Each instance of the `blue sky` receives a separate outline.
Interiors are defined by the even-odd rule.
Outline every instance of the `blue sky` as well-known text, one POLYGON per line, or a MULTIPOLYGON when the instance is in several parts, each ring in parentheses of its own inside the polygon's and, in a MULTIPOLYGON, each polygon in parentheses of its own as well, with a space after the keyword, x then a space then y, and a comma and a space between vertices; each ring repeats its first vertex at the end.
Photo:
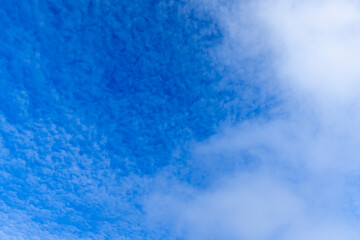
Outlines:
POLYGON ((360 3, 356 0, 294 0, 254 1, 232 0, 139 1, 97 0, 34 0, 22 2, 2 2, 0 9, 2 33, 0 37, 0 181, 0 239, 161 239, 308 240, 359 239, 360 193, 358 186, 360 177, 359 122, 360 65, 358 59, 360 51, 360 3))

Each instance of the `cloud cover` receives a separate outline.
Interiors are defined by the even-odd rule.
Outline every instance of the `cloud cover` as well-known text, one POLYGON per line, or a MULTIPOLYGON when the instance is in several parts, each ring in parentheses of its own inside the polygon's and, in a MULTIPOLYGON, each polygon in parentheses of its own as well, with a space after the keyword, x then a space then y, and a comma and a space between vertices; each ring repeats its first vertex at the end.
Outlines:
MULTIPOLYGON (((196 190, 184 199, 178 196, 184 193, 161 191, 165 204, 161 206, 151 203, 151 207, 167 213, 159 219, 172 221, 178 234, 186 239, 356 239, 360 238, 359 225, 359 139, 359 125, 360 75, 358 63, 360 37, 359 32, 360 14, 358 1, 286 1, 277 0, 273 1, 213 1, 209 4, 200 1, 218 20, 224 32, 224 41, 222 46, 216 49, 218 60, 246 74, 246 70, 242 70, 247 62, 260 63, 262 77, 248 75, 246 80, 262 89, 260 98, 271 99, 273 92, 280 102, 269 114, 246 120, 235 125, 225 124, 219 132, 204 142, 196 144, 192 151, 194 169, 202 169, 197 172, 207 184, 206 189, 196 190)), ((149 211, 158 218, 159 212, 149 211)), ((193 189, 198 187, 186 186, 193 189)))
POLYGON ((0 111, 1 161, 0 238, 5 239, 284 239, 359 239, 360 194, 358 189, 359 179, 359 104, 358 31, 360 18, 359 1, 267 1, 114 1, 36 1, 26 4, 4 3, 0 12, 5 30, 0 40, 4 47, 0 50, 2 89, 0 111))

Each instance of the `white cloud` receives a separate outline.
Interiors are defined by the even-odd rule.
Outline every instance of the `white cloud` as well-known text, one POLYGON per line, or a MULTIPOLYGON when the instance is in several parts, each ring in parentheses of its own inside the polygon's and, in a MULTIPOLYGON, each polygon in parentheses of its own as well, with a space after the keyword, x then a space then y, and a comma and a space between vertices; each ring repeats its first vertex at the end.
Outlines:
POLYGON ((219 59, 234 68, 242 68, 241 61, 251 58, 268 58, 263 73, 268 76, 259 81, 250 77, 248 81, 264 89, 263 93, 272 92, 277 85, 280 90, 279 99, 286 100, 270 118, 248 120, 235 126, 224 126, 216 135, 204 142, 196 144, 193 152, 194 164, 210 179, 206 190, 198 190, 194 187, 185 187, 190 197, 186 199, 179 197, 184 191, 162 191, 146 203, 150 218, 155 221, 170 222, 178 234, 190 239, 248 239, 325 240, 340 239, 351 240, 360 238, 358 214, 360 210, 357 182, 360 176, 360 149, 358 145, 360 138, 359 114, 360 88, 360 1, 342 0, 307 1, 260 0, 251 2, 236 1, 228 4, 213 1, 206 6, 213 11, 225 33, 224 45, 217 49, 219 59), (251 168, 243 162, 248 158, 257 164, 251 168))
MULTIPOLYGON (((170 194, 163 189, 147 201, 146 209, 151 220, 162 224, 166 223, 171 225, 176 237, 182 237, 186 239, 247 239, 251 240, 270 239, 290 240, 311 239, 317 240, 326 239, 344 239, 351 240, 360 238, 359 224, 352 218, 341 212, 331 209, 342 203, 330 195, 328 189, 319 189, 314 193, 316 186, 309 190, 309 185, 302 183, 290 183, 261 171, 255 173, 238 175, 219 179, 216 185, 206 190, 191 191, 190 197, 181 195, 184 191, 172 190, 170 194), (327 202, 328 197, 332 198, 327 202)), ((334 187, 333 183, 327 183, 334 187)))
POLYGON ((360 7, 358 1, 336 1, 326 0, 324 1, 274 1, 261 4, 257 13, 260 18, 266 25, 275 51, 278 58, 276 67, 281 78, 285 81, 291 81, 295 88, 311 92, 316 96, 327 97, 336 97, 337 102, 355 96, 359 93, 360 73, 360 65, 358 58, 360 51, 360 7))

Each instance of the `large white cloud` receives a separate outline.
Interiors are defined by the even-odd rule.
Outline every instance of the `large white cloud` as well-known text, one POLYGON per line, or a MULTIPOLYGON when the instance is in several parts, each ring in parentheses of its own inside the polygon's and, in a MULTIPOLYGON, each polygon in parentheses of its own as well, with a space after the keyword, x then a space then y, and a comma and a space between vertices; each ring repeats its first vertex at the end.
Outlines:
POLYGON ((328 240, 337 239, 354 240, 360 238, 359 224, 360 202, 360 193, 357 186, 360 169, 360 123, 359 106, 360 90, 360 1, 338 0, 307 1, 259 0, 250 2, 238 1, 229 2, 215 1, 208 3, 202 2, 207 9, 213 12, 224 32, 224 44, 217 49, 219 60, 235 68, 242 68, 241 61, 251 58, 255 59, 266 58, 266 66, 262 72, 265 76, 260 81, 250 76, 248 80, 260 87, 265 94, 276 90, 277 97, 285 102, 268 118, 251 120, 235 125, 225 126, 213 137, 194 146, 193 157, 196 165, 212 178, 209 189, 199 191, 192 187, 184 187, 190 198, 179 197, 185 191, 160 191, 146 203, 150 218, 171 223, 178 234, 190 239, 245 239, 328 240), (257 163, 250 168, 243 163, 250 160, 257 163), (224 166, 230 166, 223 171, 224 166))

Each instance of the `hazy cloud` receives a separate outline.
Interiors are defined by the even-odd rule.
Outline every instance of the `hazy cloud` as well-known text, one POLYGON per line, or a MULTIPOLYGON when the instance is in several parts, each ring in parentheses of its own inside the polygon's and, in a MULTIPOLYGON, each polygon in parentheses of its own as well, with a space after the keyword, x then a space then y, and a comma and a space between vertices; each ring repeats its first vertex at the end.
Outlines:
MULTIPOLYGON (((272 92, 283 102, 269 116, 250 119, 235 125, 224 125, 215 136, 195 145, 193 149, 193 165, 197 165, 208 183, 206 190, 191 190, 190 200, 179 200, 178 193, 162 191, 161 206, 150 200, 150 206, 163 212, 178 210, 162 217, 177 226, 178 234, 191 239, 354 239, 360 238, 359 223, 359 197, 358 184, 360 164, 358 143, 360 139, 358 106, 360 89, 360 67, 358 59, 360 51, 360 6, 358 1, 285 1, 249 1, 213 2, 203 7, 211 10, 225 32, 223 45, 217 49, 218 58, 234 68, 242 68, 249 58, 262 63, 263 77, 259 80, 257 75, 247 76, 247 80, 262 89, 261 93, 270 98, 272 92)), ((159 215, 152 210, 149 215, 159 215)), ((188 189, 198 189, 192 185, 188 189)))

